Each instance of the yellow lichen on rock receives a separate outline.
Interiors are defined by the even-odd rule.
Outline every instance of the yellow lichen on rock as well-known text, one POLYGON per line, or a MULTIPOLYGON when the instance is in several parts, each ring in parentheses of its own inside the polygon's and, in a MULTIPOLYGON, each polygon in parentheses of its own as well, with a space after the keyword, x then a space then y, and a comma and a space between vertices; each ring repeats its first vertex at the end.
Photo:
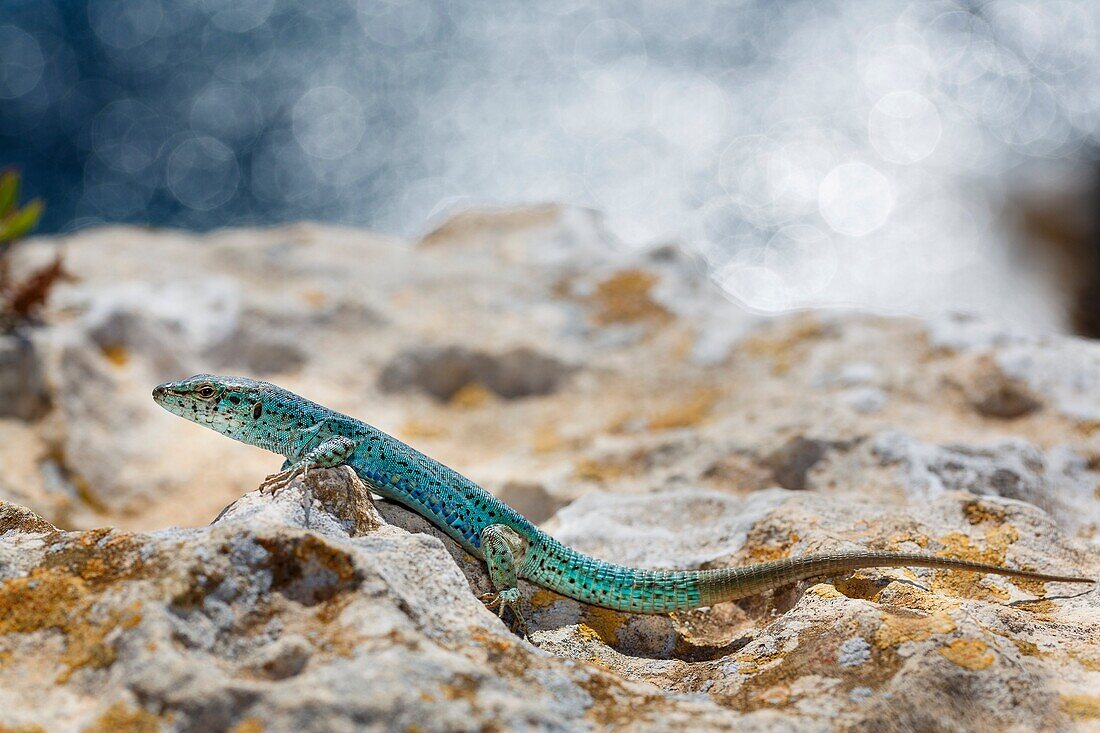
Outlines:
POLYGON ((662 430, 691 427, 699 424, 710 415, 720 395, 718 389, 698 388, 684 400, 665 409, 649 419, 647 426, 650 430, 662 430))
POLYGON ((880 593, 884 588, 885 584, 860 572, 857 572, 849 576, 835 579, 834 583, 838 591, 848 598, 858 598, 877 602, 880 593))
POLYGON ((891 535, 886 542, 886 546, 893 551, 901 551, 900 545, 911 542, 922 548, 926 548, 929 542, 928 536, 913 532, 903 532, 891 535))
POLYGON ((480 407, 492 401, 494 397, 493 392, 483 385, 474 381, 462 387, 451 396, 448 402, 449 406, 459 409, 472 409, 480 407))
POLYGON ((1036 599, 1032 600, 1025 600, 1017 602, 1013 607, 1034 614, 1038 617, 1045 620, 1050 620, 1058 607, 1056 603, 1048 599, 1036 599))
POLYGON ((434 438, 439 437, 445 433, 445 428, 441 425, 423 420, 413 418, 405 421, 398 430, 399 436, 407 440, 430 438, 434 438))
POLYGON ((1060 700, 1062 709, 1074 719, 1100 719, 1100 696, 1079 694, 1081 695, 1062 695, 1060 700))
POLYGON ((737 663, 737 672, 746 675, 754 675, 766 669, 782 664, 784 657, 780 651, 770 651, 757 654, 754 650, 743 650, 734 655, 734 659, 737 663))
POLYGON ((264 733, 264 726, 257 718, 249 717, 236 724, 228 733, 264 733))
MULTIPOLYGON (((939 539, 945 548, 938 555, 946 557, 996 565, 1004 565, 1008 546, 1019 538, 1019 531, 1012 524, 1001 524, 986 531, 984 537, 984 547, 977 547, 971 541, 970 537, 961 532, 950 532, 939 539)), ((938 591, 945 591, 953 595, 975 599, 1001 601, 1009 600, 1009 593, 1004 589, 983 584, 982 580, 984 576, 980 573, 964 571, 942 571, 935 571, 933 588, 938 591)))
POLYGON ((1006 512, 1004 508, 976 498, 975 500, 966 502, 963 507, 963 511, 969 523, 972 525, 988 522, 999 524, 1005 520, 1006 512))
POLYGON ((549 590, 539 587, 532 595, 529 602, 532 607, 537 608, 545 608, 563 599, 563 596, 549 590))
POLYGON ((633 268, 618 271, 599 283, 591 300, 594 310, 594 320, 601 326, 644 322, 659 324, 671 320, 672 314, 652 298, 651 291, 658 281, 657 276, 644 270, 633 268))
POLYGON ((101 347, 101 351, 104 357, 113 365, 120 368, 125 366, 129 363, 131 356, 129 352, 123 345, 117 344, 108 344, 101 347))
POLYGON ((136 607, 126 611, 110 611, 102 622, 94 623, 76 623, 67 628, 67 642, 66 649, 60 660, 65 667, 58 675, 56 681, 60 684, 67 682, 76 670, 87 667, 100 669, 108 667, 115 662, 117 655, 115 648, 107 639, 116 629, 130 629, 140 623, 141 615, 135 610, 141 606, 136 603, 136 607))
POLYGON ((883 621, 875 633, 875 645, 882 650, 910 641, 924 641, 935 635, 948 633, 956 629, 956 623, 945 611, 934 615, 903 615, 899 613, 888 612, 883 615, 883 621))
POLYGON ((938 649, 939 653, 950 661, 959 666, 972 670, 982 670, 991 666, 996 661, 996 656, 983 641, 976 639, 956 639, 938 649))
POLYGON ((0 584, 0 635, 15 633, 28 633, 51 628, 64 631, 69 628, 74 610, 79 607, 87 591, 84 581, 56 569, 36 568, 29 576, 11 579, 0 584))
MULTIPOLYGON (((63 668, 55 681, 65 684, 76 670, 84 667, 103 668, 111 665, 117 656, 108 636, 118 628, 129 629, 140 623, 139 602, 122 611, 112 610, 99 619, 93 619, 91 613, 97 594, 89 592, 87 581, 60 568, 36 568, 29 576, 9 580, 0 585, 0 635, 16 633, 25 634, 48 630, 60 632, 65 638, 65 647, 59 661, 63 668)), ((106 567, 101 561, 83 565, 95 580, 102 576, 106 567)))
POLYGON ((1081 654, 1071 654, 1082 666, 1091 671, 1100 671, 1100 655, 1092 656, 1081 654))
POLYGON ((637 466, 633 465, 628 457, 610 456, 609 457, 595 458, 583 457, 576 461, 573 474, 575 479, 600 483, 613 481, 628 475, 633 475, 637 473, 637 466))
POLYGON ((838 591, 836 587, 832 584, 826 583, 818 583, 807 589, 806 593, 825 599, 842 599, 847 596, 838 591))
POLYGON ((112 705, 91 724, 83 729, 82 733, 158 733, 161 729, 162 719, 154 714, 139 708, 133 708, 121 702, 112 705))
POLYGON ((789 372, 797 360, 796 356, 802 346, 807 342, 821 337, 827 331, 815 317, 805 316, 793 320, 791 324, 778 333, 764 332, 751 335, 742 342, 741 347, 745 352, 753 356, 770 358, 773 375, 781 376, 789 372))
POLYGON ((768 542, 762 542, 763 538, 750 531, 746 544, 751 560, 756 563, 789 558, 792 548, 801 540, 797 530, 792 530, 782 541, 776 542, 771 537, 767 537, 768 542))
POLYGON ((43 727, 34 724, 18 725, 11 726, 9 725, 0 724, 0 733, 46 733, 46 731, 43 727))
POLYGON ((536 453, 547 453, 554 452, 566 447, 567 443, 561 435, 556 425, 550 424, 544 424, 536 427, 533 431, 531 439, 531 449, 536 453))
POLYGON ((583 616, 583 624, 595 632, 605 644, 613 646, 618 642, 618 632, 628 617, 621 612, 589 605, 585 610, 583 616))
POLYGON ((1026 640, 1012 637, 1006 637, 1013 643, 1019 653, 1025 656, 1040 656, 1042 652, 1039 647, 1035 644, 1026 640))

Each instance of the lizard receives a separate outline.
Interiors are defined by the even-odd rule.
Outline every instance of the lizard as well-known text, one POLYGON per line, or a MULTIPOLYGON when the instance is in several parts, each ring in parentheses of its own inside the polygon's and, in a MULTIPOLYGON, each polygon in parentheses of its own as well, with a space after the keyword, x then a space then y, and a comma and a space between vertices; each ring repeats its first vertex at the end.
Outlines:
POLYGON ((523 630, 518 581, 524 579, 581 602, 628 613, 659 614, 688 610, 747 597, 808 579, 840 576, 865 567, 924 567, 992 574, 1042 582, 1095 583, 1089 578, 1038 572, 927 554, 862 550, 814 554, 736 567, 696 570, 658 570, 624 567, 588 556, 555 540, 515 510, 466 477, 377 428, 306 399, 273 384, 246 378, 203 374, 159 385, 153 391, 153 400, 168 411, 237 440, 280 454, 286 459, 280 471, 267 477, 260 486, 261 492, 276 492, 313 468, 350 467, 370 490, 423 516, 472 555, 484 561, 494 590, 479 599, 503 618, 508 609, 523 630))

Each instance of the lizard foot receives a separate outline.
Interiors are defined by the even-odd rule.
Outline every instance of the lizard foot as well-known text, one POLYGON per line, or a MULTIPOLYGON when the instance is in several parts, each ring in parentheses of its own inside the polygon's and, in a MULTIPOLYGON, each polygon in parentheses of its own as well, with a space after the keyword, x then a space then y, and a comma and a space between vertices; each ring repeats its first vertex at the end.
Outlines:
POLYGON ((527 638, 527 630, 525 621, 519 608, 519 588, 508 588, 495 593, 486 593, 479 597, 488 610, 497 612, 498 617, 504 620, 505 611, 510 611, 513 620, 508 625, 511 631, 527 638))
POLYGON ((354 452, 357 444, 349 438, 338 435, 326 440, 292 463, 289 458, 282 471, 267 477, 259 486, 261 493, 275 493, 287 487, 297 478, 305 475, 311 468, 332 468, 344 464, 354 452))
POLYGON ((306 474, 308 468, 304 466, 292 466, 286 470, 275 473, 266 477, 259 487, 260 494, 268 494, 273 495, 286 488, 297 478, 306 474))

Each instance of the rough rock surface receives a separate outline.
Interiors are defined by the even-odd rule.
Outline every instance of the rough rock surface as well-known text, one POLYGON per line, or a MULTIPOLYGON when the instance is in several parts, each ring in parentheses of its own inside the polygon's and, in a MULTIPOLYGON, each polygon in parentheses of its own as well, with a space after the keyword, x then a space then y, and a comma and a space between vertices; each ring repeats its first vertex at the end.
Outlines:
POLYGON ((590 663, 563 661, 514 636, 471 595, 465 580, 438 540, 385 525, 360 534, 362 516, 345 496, 357 488, 338 471, 316 473, 272 499, 250 493, 210 527, 135 533, 109 529, 61 533, 28 513, 10 520, 11 505, 0 505, 5 531, 0 548, 0 716, 5 730, 347 731, 373 729, 441 731, 546 729, 567 731, 619 721, 658 731, 670 724, 722 725, 722 708, 708 700, 666 694, 652 685, 626 680, 590 663))
POLYGON ((419 518, 385 503, 377 517, 343 471, 321 472, 272 499, 249 493, 211 527, 209 521, 281 461, 161 412, 148 397, 152 384, 203 370, 266 377, 397 435, 502 495, 564 541, 609 560, 651 567, 718 567, 847 547, 917 550, 1055 571, 1100 576, 1100 347, 1082 340, 1017 333, 987 321, 957 315, 928 322, 815 312, 764 323, 726 303, 675 247, 628 250, 609 240, 591 212, 542 208, 460 215, 416 243, 314 225, 200 235, 115 228, 31 243, 22 256, 45 259, 60 242, 79 281, 62 285, 34 342, 34 411, 0 418, 0 500, 0 563, 0 730, 406 730, 543 729, 854 730, 1100 730, 1100 591, 917 569, 874 570, 672 617, 632 616, 591 608, 527 585, 522 591, 531 639, 520 641, 475 600, 488 586, 482 567, 419 518))

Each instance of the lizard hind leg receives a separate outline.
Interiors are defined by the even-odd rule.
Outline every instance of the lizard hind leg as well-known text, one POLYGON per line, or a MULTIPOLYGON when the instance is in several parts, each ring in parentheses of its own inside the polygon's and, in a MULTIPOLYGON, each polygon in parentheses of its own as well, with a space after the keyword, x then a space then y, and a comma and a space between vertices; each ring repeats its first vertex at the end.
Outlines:
POLYGON ((510 611, 516 623, 509 626, 514 632, 517 628, 526 636, 525 623, 519 607, 519 594, 516 567, 521 562, 525 546, 523 539, 511 528, 502 524, 494 524, 485 528, 481 534, 481 543, 490 579, 496 592, 483 595, 480 599, 489 610, 494 610, 503 620, 505 611, 510 611))
POLYGON ((261 493, 275 493, 287 487, 296 479, 314 468, 333 468, 346 462, 354 453, 357 446, 356 442, 344 436, 335 436, 326 440, 296 461, 286 461, 279 472, 268 476, 259 486, 261 493))

